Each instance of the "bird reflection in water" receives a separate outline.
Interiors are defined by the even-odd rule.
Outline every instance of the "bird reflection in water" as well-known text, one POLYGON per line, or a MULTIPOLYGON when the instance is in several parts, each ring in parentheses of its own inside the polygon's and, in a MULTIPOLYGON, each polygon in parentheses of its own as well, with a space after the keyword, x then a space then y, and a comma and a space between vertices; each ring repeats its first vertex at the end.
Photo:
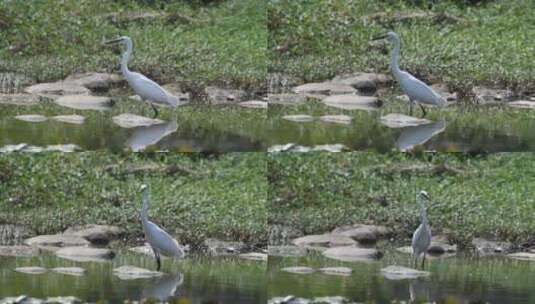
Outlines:
POLYGON ((413 126, 404 128, 398 139, 396 140, 395 144, 396 148, 403 152, 406 151, 411 150, 414 146, 423 144, 436 135, 443 132, 446 128, 446 122, 443 120, 435 122, 416 126, 413 126))
POLYGON ((142 299, 155 299, 164 302, 172 298, 177 296, 177 292, 178 286, 182 285, 184 278, 183 274, 179 273, 175 273, 173 274, 166 274, 145 284, 142 293, 142 299))
POLYGON ((178 126, 176 121, 169 122, 147 126, 139 127, 135 128, 132 134, 126 142, 126 146, 130 148, 132 151, 137 152, 144 150, 147 146, 153 145, 157 143, 163 138, 177 131, 178 126))

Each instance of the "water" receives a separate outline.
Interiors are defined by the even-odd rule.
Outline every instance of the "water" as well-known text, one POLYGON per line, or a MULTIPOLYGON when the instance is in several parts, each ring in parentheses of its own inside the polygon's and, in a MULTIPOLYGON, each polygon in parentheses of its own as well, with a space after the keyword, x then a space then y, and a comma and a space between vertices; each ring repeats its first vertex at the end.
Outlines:
POLYGON ((532 286, 535 281, 535 262, 513 260, 505 257, 453 257, 433 260, 425 267, 431 273, 431 277, 408 280, 389 280, 380 275, 380 269, 390 265, 409 266, 409 255, 389 250, 380 261, 355 263, 343 262, 325 258, 316 254, 298 258, 269 257, 268 268, 269 287, 268 298, 291 295, 307 298, 330 296, 343 296, 357 302, 374 303, 428 303, 445 303, 450 304, 473 303, 535 303, 535 291, 532 286), (296 265, 317 268, 342 266, 352 268, 354 272, 349 276, 335 276, 318 273, 308 274, 295 274, 279 271, 284 267, 298 266, 296 265))
MULTIPOLYGON (((342 143, 351 150, 363 150, 383 152, 394 150, 407 150, 418 149, 448 152, 502 152, 535 151, 535 137, 532 131, 535 126, 535 111, 515 109, 503 106, 468 106, 462 105, 452 106, 441 112, 434 109, 429 109, 427 117, 432 123, 418 127, 390 128, 380 122, 381 117, 390 113, 400 113, 408 116, 406 102, 388 102, 378 109, 366 111, 354 111, 335 109, 310 100, 304 105, 293 106, 269 105, 269 135, 268 146, 290 143, 306 146, 342 143), (345 125, 323 122, 318 119, 312 122, 300 123, 283 120, 282 116, 291 114, 306 114, 318 117, 324 115, 347 115, 353 118, 351 124, 345 125)), ((421 113, 417 107, 413 116, 420 117, 421 113)))
POLYGON ((229 257, 212 257, 190 256, 183 260, 162 260, 162 270, 166 275, 158 278, 146 279, 122 280, 113 274, 112 269, 126 264, 149 269, 156 269, 154 258, 124 253, 119 255, 111 262, 75 262, 50 256, 26 258, 2 257, 0 261, 0 298, 24 294, 33 297, 42 298, 58 296, 75 296, 84 301, 94 302, 101 300, 105 303, 121 303, 125 300, 138 300, 147 298, 193 304, 218 304, 222 303, 237 304, 248 304, 267 303, 266 295, 265 262, 250 261, 229 257), (75 276, 48 272, 44 274, 26 274, 13 271, 14 267, 39 266, 47 268, 62 267, 81 267, 87 270, 85 276, 75 276))
POLYGON ((263 119, 258 119, 265 117, 265 111, 243 109, 236 106, 211 107, 207 105, 197 106, 189 105, 176 110, 163 109, 160 119, 166 123, 149 127, 121 128, 112 121, 112 117, 124 113, 131 113, 152 118, 151 108, 139 102, 123 100, 108 111, 82 110, 67 109, 51 103, 27 107, 0 105, 0 147, 24 143, 35 146, 43 146, 63 144, 76 144, 83 150, 103 150, 116 151, 131 150, 135 151, 158 150, 166 150, 180 152, 216 152, 239 151, 258 151, 265 150, 262 135, 263 119), (48 117, 75 114, 85 116, 85 122, 81 125, 55 121, 50 119, 44 122, 27 122, 13 118, 18 114, 42 114, 48 117))

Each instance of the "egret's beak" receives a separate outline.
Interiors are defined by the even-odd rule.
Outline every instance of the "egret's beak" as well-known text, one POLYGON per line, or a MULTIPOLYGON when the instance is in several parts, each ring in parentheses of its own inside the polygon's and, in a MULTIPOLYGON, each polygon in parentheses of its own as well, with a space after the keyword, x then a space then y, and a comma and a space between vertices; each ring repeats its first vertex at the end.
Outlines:
POLYGON ((121 38, 117 38, 117 39, 110 40, 105 42, 106 45, 108 45, 120 42, 124 39, 121 38))
POLYGON ((380 36, 374 37, 373 36, 372 41, 380 40, 384 39, 388 37, 387 35, 384 35, 380 36))

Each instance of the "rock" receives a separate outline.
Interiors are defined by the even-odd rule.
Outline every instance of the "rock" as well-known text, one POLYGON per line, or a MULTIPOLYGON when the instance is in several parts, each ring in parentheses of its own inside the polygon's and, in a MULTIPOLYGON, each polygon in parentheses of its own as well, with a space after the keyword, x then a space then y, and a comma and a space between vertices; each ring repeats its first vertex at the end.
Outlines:
POLYGON ((21 115, 15 116, 15 120, 16 119, 29 122, 43 122, 47 120, 47 117, 43 116, 44 115, 33 114, 30 114, 26 115, 21 115))
POLYGON ((307 253, 307 249, 302 247, 285 245, 279 246, 270 246, 272 245, 268 246, 268 256, 294 257, 296 257, 305 256, 307 253))
POLYGON ((446 84, 435 84, 431 85, 431 87, 448 102, 453 102, 458 100, 458 94, 455 92, 451 92, 446 84))
POLYGON ((267 261, 268 259, 268 255, 263 253, 252 252, 250 253, 239 254, 239 257, 243 259, 253 260, 260 261, 267 261))
POLYGON ((309 147, 297 145, 293 143, 282 145, 275 145, 268 148, 268 153, 289 152, 308 152, 313 151, 336 152, 341 152, 349 149, 345 145, 341 144, 332 144, 318 145, 313 147, 309 147))
POLYGON ((75 124, 82 124, 85 122, 85 118, 84 116, 76 115, 59 115, 51 118, 52 119, 61 122, 75 124))
POLYGON ((0 104, 8 104, 26 106, 36 105, 39 101, 39 96, 31 94, 19 93, 17 94, 0 94, 0 104))
POLYGON ((44 151, 51 152, 63 152, 65 153, 74 152, 81 149, 78 145, 74 144, 60 144, 58 145, 48 145, 44 150, 44 151))
POLYGON ((89 72, 91 73, 80 73, 71 75, 67 77, 64 81, 65 82, 71 83, 82 86, 92 91, 107 91, 111 86, 119 84, 124 81, 123 77, 119 75, 115 74, 103 73, 89 72))
POLYGON ((242 107, 249 108, 263 109, 267 109, 268 107, 268 103, 264 101, 256 100, 252 100, 250 101, 241 102, 238 104, 242 107))
POLYGON ((400 266, 388 266, 388 267, 381 269, 381 274, 386 278, 391 280, 414 279, 421 277, 425 277, 430 275, 430 272, 418 270, 400 266))
POLYGON ((514 259, 531 261, 535 261, 535 253, 531 252, 516 252, 518 253, 513 253, 506 255, 510 258, 514 259))
POLYGON ((268 94, 268 103, 271 104, 291 105, 295 105, 304 103, 307 99, 305 95, 301 94, 297 94, 287 93, 285 94, 268 94))
POLYGON ((296 266, 294 267, 290 267, 282 268, 281 271, 282 271, 299 274, 310 274, 315 272, 315 270, 313 268, 301 266, 296 266))
MULTIPOLYGON (((268 153, 272 153, 285 152, 289 151, 294 147, 297 145, 293 143, 287 143, 289 144, 279 145, 274 145, 268 148, 268 153)), ((12 149, 17 147, 7 147, 6 145, 5 149, 12 149)))
POLYGON ((375 249, 367 248, 362 248, 351 246, 346 246, 342 247, 338 247, 330 248, 322 252, 325 257, 342 261, 352 262, 365 261, 373 261, 381 258, 383 254, 379 251, 375 249))
POLYGON ((83 276, 85 273, 85 269, 78 267, 57 267, 50 270, 53 272, 70 275, 79 276, 83 276))
POLYGON ((226 89, 222 89, 215 87, 210 86, 205 88, 205 93, 208 97, 208 101, 213 105, 238 103, 244 99, 246 95, 245 91, 240 90, 226 89))
POLYGON ((339 296, 322 297, 318 297, 313 299, 309 299, 301 298, 293 296, 288 296, 286 297, 275 297, 268 300, 268 304, 357 304, 354 302, 352 302, 346 298, 339 296))
POLYGON ((158 271, 154 271, 129 265, 125 265, 120 267, 113 269, 114 274, 123 280, 128 280, 144 278, 148 278, 159 277, 163 275, 164 273, 158 271))
POLYGON ((349 94, 353 94, 357 92, 352 86, 338 83, 330 82, 324 82, 322 83, 309 83, 298 86, 293 88, 293 91, 298 94, 310 94, 313 96, 318 94, 321 95, 326 95, 349 94))
POLYGON ((382 86, 386 86, 391 81, 390 77, 384 74, 370 73, 363 73, 357 72, 357 73, 341 75, 335 77, 332 82, 351 86, 356 89, 360 91, 367 92, 372 92, 376 91, 377 87, 382 86))
MULTIPOLYGON (((132 252, 149 256, 153 257, 154 255, 152 248, 147 244, 143 245, 145 246, 140 246, 129 248, 128 250, 132 252)), ((165 256, 161 256, 162 259, 167 257, 165 257, 165 256)))
POLYGON ((147 126, 164 123, 162 120, 149 118, 128 113, 124 113, 113 117, 112 119, 114 123, 123 128, 131 128, 143 126, 147 126))
POLYGON ((15 268, 15 271, 23 273, 32 274, 41 274, 47 272, 47 270, 46 268, 33 266, 34 267, 21 267, 15 268))
POLYGON ((46 301, 36 298, 29 297, 25 295, 20 295, 22 296, 14 297, 8 297, 1 299, 0 300, 0 304, 44 304, 45 302, 46 301))
POLYGON ((505 254, 511 251, 513 247, 513 244, 506 242, 501 242, 491 241, 481 238, 475 238, 471 242, 474 247, 478 253, 478 254, 483 255, 505 254))
POLYGON ((209 253, 217 256, 221 255, 238 254, 246 249, 246 245, 242 242, 224 241, 219 240, 215 239, 206 239, 203 243, 207 248, 209 253))
POLYGON ((433 122, 426 119, 413 117, 401 114, 395 113, 390 113, 380 118, 380 122, 384 125, 390 128, 400 128, 412 126, 417 126, 425 124, 429 124, 433 122))
POLYGON ((55 99, 59 98, 60 96, 73 95, 88 95, 90 92, 90 90, 83 86, 70 82, 55 82, 53 83, 42 83, 34 85, 28 87, 24 90, 26 93, 35 94, 44 97, 55 99))
POLYGON ((341 152, 348 149, 345 145, 341 144, 327 144, 323 145, 319 145, 312 147, 311 151, 315 151, 332 152, 341 152))
POLYGON ((25 257, 38 256, 40 252, 39 253, 39 249, 34 247, 28 246, 15 245, 13 246, 0 246, 0 256, 8 256, 25 257))
POLYGON ((294 239, 292 242, 294 245, 302 247, 326 247, 324 248, 343 246, 355 245, 358 243, 351 238, 343 235, 333 234, 324 234, 320 235, 309 235, 294 239))
POLYGON ((28 144, 22 143, 23 144, 9 145, 9 144, 4 146, 0 148, 0 153, 9 153, 22 151, 24 148, 28 146, 28 144))
POLYGON ((81 237, 77 236, 69 235, 63 235, 60 234, 56 235, 42 235, 30 238, 24 241, 25 244, 31 246, 49 246, 58 247, 79 246, 84 246, 89 245, 89 242, 81 237))
POLYGON ((350 276, 353 270, 351 268, 345 267, 327 267, 325 268, 320 268, 319 271, 320 272, 331 275, 350 276))
MULTIPOLYGON (((529 109, 535 109, 535 101, 521 100, 517 100, 519 101, 515 101, 507 103, 508 106, 516 108, 529 109)), ((1 97, 0 99, 1 101, 1 97)))
POLYGON ((321 116, 319 119, 324 122, 342 124, 347 125, 351 124, 352 118, 352 117, 345 115, 323 115, 325 116, 321 116))
POLYGON ((483 87, 474 87, 472 90, 476 102, 480 104, 499 104, 505 102, 511 101, 514 95, 513 91, 507 90, 490 89, 483 87))
POLYGON ((458 250, 456 245, 450 245, 447 237, 443 235, 436 235, 438 236, 433 236, 432 239, 430 247, 428 248, 427 252, 431 254, 438 255, 449 253, 454 253, 458 250))
POLYGON ((381 104, 377 97, 347 94, 345 95, 335 95, 327 97, 321 101, 326 105, 335 108, 346 110, 363 110, 367 111, 376 110, 381 104))
POLYGON ((310 122, 314 121, 314 117, 309 115, 299 114, 295 115, 286 115, 282 117, 283 119, 294 122, 310 122))
POLYGON ((58 105, 74 109, 83 110, 108 110, 112 105, 112 100, 108 97, 100 96, 78 95, 67 95, 57 98, 55 101, 58 105))
POLYGON ((73 296, 66 296, 64 297, 50 297, 46 299, 45 303, 48 304, 81 304, 82 302, 81 300, 73 296))
POLYGON ((117 226, 105 225, 97 225, 91 224, 91 225, 71 227, 64 231, 63 235, 72 235, 81 237, 96 245, 106 245, 111 241, 119 238, 124 232, 124 230, 117 226))
POLYGON ((374 244, 379 238, 388 236, 390 234, 390 230, 386 227, 382 226, 356 224, 351 226, 345 226, 334 229, 331 233, 336 234, 343 235, 349 237, 362 244, 374 244))
POLYGON ((98 262, 107 260, 112 259, 115 255, 110 249, 100 248, 83 247, 77 246, 79 247, 69 247, 61 248, 54 253, 59 257, 75 261, 83 262, 92 261, 98 261, 98 262))

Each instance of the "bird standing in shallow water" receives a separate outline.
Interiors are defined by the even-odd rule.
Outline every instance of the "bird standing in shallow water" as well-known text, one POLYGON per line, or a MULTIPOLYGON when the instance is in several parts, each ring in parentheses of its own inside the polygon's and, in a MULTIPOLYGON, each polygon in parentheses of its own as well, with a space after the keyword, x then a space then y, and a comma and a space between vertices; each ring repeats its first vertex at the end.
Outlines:
POLYGON ((430 247, 432 235, 431 234, 431 230, 428 221, 424 201, 430 199, 426 191, 421 191, 417 196, 417 200, 420 207, 421 224, 419 226, 415 231, 412 238, 412 256, 415 267, 417 267, 417 262, 420 255, 423 254, 422 265, 422 270, 425 266, 425 260, 427 251, 430 247))
POLYGON ((174 239, 165 231, 152 222, 148 220, 148 211, 150 200, 150 193, 147 185, 141 185, 142 198, 141 221, 146 240, 153 250, 157 264, 157 270, 160 271, 161 265, 160 254, 171 257, 184 257, 185 255, 184 251, 175 239, 174 239))
POLYGON ((175 96, 174 96, 152 80, 139 73, 130 71, 127 65, 129 58, 132 54, 133 44, 131 39, 126 36, 122 36, 122 37, 105 42, 108 44, 120 43, 126 46, 126 51, 122 54, 121 63, 121 72, 131 87, 142 99, 150 104, 154 112, 154 117, 158 117, 158 111, 156 108, 155 104, 169 106, 175 108, 179 105, 179 99, 175 96))
POLYGON ((424 118, 426 114, 425 108, 421 105, 423 104, 434 105, 440 107, 445 107, 446 105, 444 98, 437 93, 430 87, 409 73, 405 71, 400 70, 398 61, 400 49, 400 38, 395 32, 390 32, 385 35, 372 39, 375 40, 385 39, 394 44, 394 48, 392 54, 390 66, 392 72, 404 93, 409 97, 409 109, 410 115, 412 115, 413 109, 413 104, 418 104, 422 110, 424 118))

